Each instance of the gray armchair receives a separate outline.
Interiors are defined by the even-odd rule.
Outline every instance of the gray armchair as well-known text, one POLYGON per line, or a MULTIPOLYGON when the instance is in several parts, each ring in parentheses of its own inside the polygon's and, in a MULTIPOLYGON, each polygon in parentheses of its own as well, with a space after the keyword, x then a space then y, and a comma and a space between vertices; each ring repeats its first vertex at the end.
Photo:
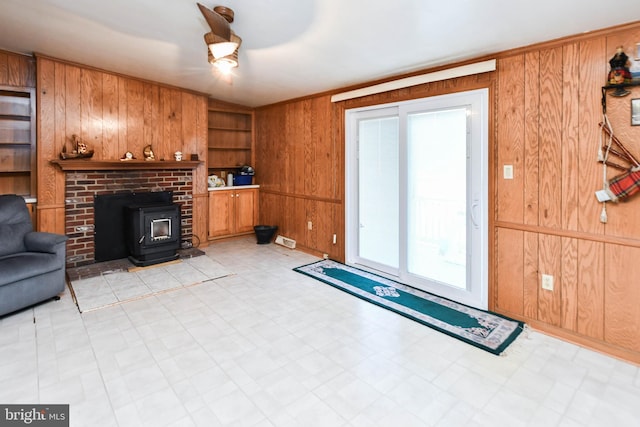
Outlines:
POLYGON ((32 223, 24 199, 16 195, 0 195, 0 316, 57 296, 63 291, 65 286, 66 236, 49 233, 33 231, 32 223))

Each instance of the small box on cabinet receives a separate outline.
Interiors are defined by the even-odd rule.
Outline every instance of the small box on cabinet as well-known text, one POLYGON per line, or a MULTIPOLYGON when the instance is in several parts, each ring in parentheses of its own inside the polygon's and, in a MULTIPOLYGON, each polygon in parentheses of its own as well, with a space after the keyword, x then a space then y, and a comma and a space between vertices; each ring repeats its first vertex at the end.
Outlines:
POLYGON ((233 181, 233 185, 236 186, 247 185, 251 185, 252 183, 253 175, 234 175, 233 181))

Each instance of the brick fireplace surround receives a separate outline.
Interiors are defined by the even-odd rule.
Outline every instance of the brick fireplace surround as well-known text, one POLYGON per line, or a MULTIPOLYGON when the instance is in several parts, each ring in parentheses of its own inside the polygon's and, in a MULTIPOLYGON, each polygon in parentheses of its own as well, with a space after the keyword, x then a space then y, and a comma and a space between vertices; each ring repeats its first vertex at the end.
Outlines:
POLYGON ((66 173, 65 196, 65 233, 69 238, 67 245, 67 267, 75 267, 94 263, 94 195, 102 195, 126 192, 173 191, 173 201, 181 206, 182 223, 181 224, 182 240, 191 240, 192 234, 192 215, 193 169, 180 169, 178 170, 107 170, 85 171, 70 171, 66 173))

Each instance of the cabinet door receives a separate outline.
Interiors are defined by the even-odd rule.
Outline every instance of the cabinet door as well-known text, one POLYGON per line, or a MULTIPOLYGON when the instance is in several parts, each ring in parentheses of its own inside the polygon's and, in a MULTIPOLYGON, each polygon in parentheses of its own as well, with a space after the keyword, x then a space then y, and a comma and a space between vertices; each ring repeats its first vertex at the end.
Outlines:
POLYGON ((231 191, 209 191, 209 237, 215 237, 232 234, 233 233, 232 226, 232 215, 233 203, 235 192, 231 191))
POLYGON ((248 189, 246 190, 236 190, 235 193, 236 223, 235 232, 237 233, 252 232, 257 219, 257 205, 256 201, 257 197, 257 190, 253 189, 248 189))

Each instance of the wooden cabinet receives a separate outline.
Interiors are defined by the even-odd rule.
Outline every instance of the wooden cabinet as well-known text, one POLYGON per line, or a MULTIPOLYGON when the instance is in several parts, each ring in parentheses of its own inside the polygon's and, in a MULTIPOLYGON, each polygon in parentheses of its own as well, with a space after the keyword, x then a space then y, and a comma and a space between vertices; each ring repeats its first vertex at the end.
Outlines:
POLYGON ((35 111, 34 107, 35 97, 35 92, 33 88, 6 86, 0 86, 0 194, 9 194, 13 193, 24 196, 35 196, 36 192, 35 165, 35 111))
POLYGON ((253 114, 251 110, 235 107, 225 106, 211 100, 209 104, 208 115, 208 168, 213 171, 221 170, 234 171, 244 165, 253 165, 253 114))
POLYGON ((257 224, 258 214, 258 188, 241 189, 236 187, 232 187, 222 190, 214 190, 209 192, 209 226, 208 235, 210 239, 250 233, 253 232, 253 227, 257 224))

